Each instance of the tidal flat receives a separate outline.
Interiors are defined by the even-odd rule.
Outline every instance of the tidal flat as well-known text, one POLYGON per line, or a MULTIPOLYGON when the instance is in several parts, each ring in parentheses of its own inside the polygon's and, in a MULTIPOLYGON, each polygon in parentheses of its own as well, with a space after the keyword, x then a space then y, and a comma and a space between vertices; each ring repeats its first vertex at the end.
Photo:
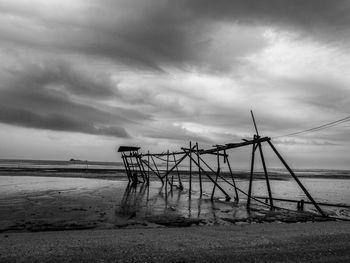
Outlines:
MULTIPOLYGON (((278 204, 291 210, 279 209, 271 211, 261 204, 254 203, 251 210, 247 211, 243 195, 238 203, 233 200, 225 201, 224 196, 217 191, 214 200, 210 199, 211 185, 208 181, 203 182, 203 194, 200 199, 198 181, 194 181, 191 194, 188 189, 188 181, 183 181, 184 187, 183 191, 175 187, 166 191, 159 181, 151 181, 149 187, 145 184, 139 184, 135 187, 130 185, 127 180, 117 179, 101 179, 60 177, 50 176, 11 176, 1 175, 0 180, 0 232, 66 230, 87 229, 144 228, 170 227, 198 225, 219 225, 242 224, 269 222, 300 222, 325 220, 318 216, 312 205, 306 206, 306 212, 294 212, 296 204, 278 204)), ((303 180, 318 201, 328 201, 345 204, 349 197, 349 180, 341 181, 333 180, 332 189, 327 189, 328 182, 315 179, 303 180)), ((272 181, 273 193, 283 197, 293 196, 297 198, 303 198, 302 193, 294 186, 294 182, 283 180, 272 181)), ((349 209, 336 208, 324 208, 328 214, 338 216, 349 217, 349 209)), ((267 190, 263 180, 255 180, 253 190, 254 195, 262 195, 267 190)), ((246 191, 248 184, 247 180, 238 180, 237 185, 246 191)), ((224 186, 229 193, 234 197, 233 187, 224 186)))

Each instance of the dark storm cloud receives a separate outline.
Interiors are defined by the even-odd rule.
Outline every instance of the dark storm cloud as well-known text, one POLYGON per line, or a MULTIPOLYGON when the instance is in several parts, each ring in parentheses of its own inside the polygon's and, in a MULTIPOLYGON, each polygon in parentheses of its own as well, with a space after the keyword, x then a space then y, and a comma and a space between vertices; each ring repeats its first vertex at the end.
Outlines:
POLYGON ((72 94, 85 97, 91 97, 99 99, 104 98, 112 98, 118 95, 117 86, 108 81, 108 76, 103 76, 89 72, 85 72, 74 69, 71 64, 63 61, 44 61, 37 64, 25 64, 23 70, 17 71, 13 69, 11 73, 14 78, 17 74, 18 78, 14 79, 16 86, 29 86, 25 89, 39 89, 44 87, 48 88, 49 85, 58 87, 60 91, 64 91, 68 94, 72 94))
MULTIPOLYGON (((329 36, 333 37, 336 36, 341 39, 350 37, 344 33, 349 32, 350 18, 350 2, 346 0, 333 1, 325 0, 267 0, 263 1, 255 0, 220 0, 216 1, 204 0, 195 0, 193 1, 180 1, 198 16, 202 17, 211 18, 217 20, 233 20, 239 23, 246 23, 255 25, 264 24, 274 26, 278 25, 282 27, 298 29, 311 36, 319 37, 331 40, 329 36)), ((332 39, 337 42, 340 39, 332 39)))
POLYGON ((173 127, 166 127, 162 128, 165 130, 156 131, 154 130, 151 132, 145 132, 144 135, 145 136, 149 138, 160 139, 166 139, 172 141, 196 141, 202 143, 209 144, 213 144, 214 142, 211 138, 204 136, 199 135, 188 131, 183 128, 177 127, 172 126, 173 127))
POLYGON ((38 65, 25 65, 22 69, 11 72, 7 79, 4 79, 0 89, 0 103, 1 107, 0 112, 0 121, 4 123, 27 127, 64 131, 71 131, 120 137, 129 137, 124 128, 125 124, 135 123, 151 118, 147 114, 139 112, 135 110, 109 106, 101 106, 101 109, 96 106, 89 105, 88 101, 77 102, 72 95, 77 95, 79 100, 86 98, 95 100, 95 104, 102 99, 113 99, 117 98, 117 89, 114 89, 113 84, 109 82, 108 78, 98 77, 80 73, 72 69, 70 65, 50 62, 50 63, 38 65))
POLYGON ((158 0, 140 1, 136 0, 128 1, 112 1, 106 0, 97 2, 91 1, 85 1, 81 3, 83 7, 77 10, 79 14, 58 15, 53 12, 52 16, 34 5, 26 5, 25 9, 10 3, 1 5, 2 12, 25 20, 17 20, 18 24, 29 22, 23 27, 10 28, 11 23, 3 23, 1 38, 12 42, 56 50, 62 49, 71 52, 89 55, 97 55, 128 66, 159 71, 163 71, 164 66, 172 66, 184 69, 191 67, 225 72, 236 65, 242 63, 236 58, 246 53, 260 51, 266 44, 253 27, 260 26, 268 26, 284 28, 294 30, 319 39, 339 41, 348 37, 350 21, 350 5, 349 1, 330 1, 326 0, 294 1, 287 0, 247 1, 224 0, 212 1, 207 0, 181 1, 168 1, 158 0), (228 22, 231 26, 254 26, 243 32, 237 29, 218 36, 214 35, 228 22), (230 38, 229 45, 224 43, 230 38))
POLYGON ((83 120, 79 118, 81 116, 69 116, 61 114, 53 113, 46 113, 40 114, 32 112, 28 110, 19 109, 14 107, 6 107, 0 106, 0 122, 23 127, 35 128, 52 130, 57 131, 63 131, 78 132, 90 134, 103 135, 126 138, 130 137, 124 128, 115 126, 103 126, 99 127, 94 124, 87 119, 83 120))
MULTIPOLYGON (((187 1, 139 0, 118 1, 114 0, 88 1, 53 1, 47 4, 34 0, 30 3, 25 1, 0 1, 0 55, 6 54, 13 60, 18 59, 19 63, 0 73, 7 77, 1 78, 0 89, 1 121, 9 124, 42 129, 61 130, 125 137, 131 134, 130 125, 143 137, 185 140, 198 138, 209 143, 213 138, 238 139, 234 132, 244 134, 253 130, 248 110, 258 104, 256 113, 262 133, 287 129, 291 127, 296 130, 303 129, 309 120, 299 116, 293 119, 273 113, 282 109, 274 108, 274 96, 262 102, 269 92, 273 95, 279 91, 243 82, 247 79, 265 79, 271 84, 273 77, 251 71, 241 58, 262 51, 271 44, 263 35, 265 29, 269 28, 294 33, 302 38, 311 38, 322 45, 338 48, 332 44, 349 45, 349 1, 297 0, 236 1, 232 0, 191 0, 187 1), (208 136, 178 128, 148 135, 143 125, 149 120, 162 121, 171 128, 172 122, 190 122, 204 126, 219 127, 234 131, 232 135, 213 131, 208 136), (213 73, 233 79, 242 77, 228 84, 243 85, 247 91, 238 88, 236 93, 222 92, 221 78, 209 83, 218 92, 206 94, 194 86, 205 83, 206 77, 213 73), (190 79, 181 82, 181 73, 187 70, 198 73, 204 80, 198 83, 190 79), (119 85, 112 81, 109 74, 96 73, 101 71, 110 72, 115 76, 127 72, 119 85), (143 82, 145 72, 153 74, 151 80, 143 82), (8 50, 14 50, 19 56, 9 55, 8 50), (225 103, 225 96, 232 98, 232 103, 225 103), (159 85, 157 78, 167 78, 159 85), (87 70, 84 63, 92 63, 91 67, 87 70), (166 83, 173 81, 172 86, 166 83)), ((290 87, 290 96, 306 107, 310 105, 319 111, 327 107, 341 109, 349 96, 344 87, 337 89, 338 95, 332 91, 333 82, 327 82, 319 92, 319 85, 312 80, 295 82, 285 79, 279 83, 290 87)), ((8 65, 6 57, 2 61, 3 69, 8 65)))
POLYGON ((287 0, 249 1, 222 0, 216 1, 205 0, 185 1, 153 1, 105 1, 91 9, 88 21, 89 27, 82 36, 84 40, 81 47, 88 53, 93 53, 119 60, 125 63, 148 66, 157 70, 167 65, 183 68, 190 66, 206 69, 225 71, 240 63, 236 58, 250 52, 260 51, 266 44, 262 38, 257 37, 258 33, 254 31, 254 27, 259 26, 275 27, 299 32, 309 37, 313 37, 319 40, 340 42, 348 37, 350 29, 350 1, 339 1, 317 0, 305 1, 301 0, 293 1, 287 0), (244 31, 232 30, 218 36, 214 35, 228 22, 233 26, 251 25, 244 31), (218 45, 220 40, 231 43, 228 45, 218 45), (97 44, 93 39, 98 39, 97 44))
MULTIPOLYGON (((106 58, 135 69, 142 69, 162 71, 165 66, 177 67, 183 69, 191 67, 224 71, 231 68, 233 64, 240 63, 233 56, 227 57, 227 47, 223 44, 216 47, 218 37, 210 33, 217 32, 218 26, 204 18, 197 16, 193 11, 182 5, 175 2, 156 1, 102 1, 97 3, 87 2, 82 11, 83 17, 80 21, 68 16, 61 17, 54 14, 51 19, 47 14, 30 7, 25 10, 20 9, 17 13, 16 8, 3 9, 4 14, 10 14, 21 27, 13 27, 14 23, 10 20, 5 19, 0 27, 2 33, 0 39, 19 45, 51 51, 64 51, 106 58)), ((242 32, 235 32, 240 34, 235 37, 235 42, 230 45, 236 47, 236 56, 247 52, 260 49, 262 45, 261 40, 253 34, 242 34, 242 32)))

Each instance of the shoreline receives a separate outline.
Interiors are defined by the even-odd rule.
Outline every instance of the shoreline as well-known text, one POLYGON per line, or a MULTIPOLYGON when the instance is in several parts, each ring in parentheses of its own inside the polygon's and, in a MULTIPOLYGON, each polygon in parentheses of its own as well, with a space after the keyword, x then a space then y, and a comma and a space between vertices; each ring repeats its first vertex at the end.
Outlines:
POLYGON ((221 226, 212 226, 181 228, 160 228, 146 229, 142 228, 101 230, 60 231, 52 232, 20 233, 0 233, 0 262, 74 262, 81 261, 120 262, 220 262, 310 262, 350 262, 350 222, 318 222, 316 223, 282 224, 277 223, 221 226))
MULTIPOLYGON (((39 168, 17 167, 0 167, 0 176, 33 176, 56 177, 73 177, 103 179, 123 179, 127 180, 126 172, 125 169, 79 168, 39 168)), ((295 171, 296 176, 301 178, 320 179, 350 179, 350 176, 346 174, 326 174, 318 175, 302 172, 295 171)), ((289 174, 273 171, 269 171, 269 178, 275 180, 288 180, 292 178, 289 174)), ((249 180, 250 173, 246 171, 237 172, 234 170, 233 175, 235 179, 249 180)), ((265 179, 264 172, 258 171, 254 171, 254 179, 265 179)), ((185 177, 183 179, 187 180, 186 175, 189 175, 189 171, 185 170, 179 170, 180 174, 185 177)), ((231 178, 230 172, 222 171, 221 175, 226 178, 231 178)), ((199 174, 194 170, 191 175, 196 176, 199 174)), ((215 173, 207 172, 212 175, 215 176, 215 173)), ((151 174, 152 177, 156 178, 155 174, 151 174)), ((207 180, 204 176, 203 180, 207 180)))
MULTIPOLYGON (((296 204, 283 204, 289 209, 277 209, 271 212, 265 204, 253 203, 249 212, 246 207, 246 200, 241 196, 240 202, 225 202, 219 192, 214 200, 210 200, 211 184, 204 182, 203 198, 199 197, 198 185, 193 189, 190 197, 186 181, 184 190, 177 189, 166 194, 160 182, 154 181, 148 186, 140 183, 136 188, 129 184, 125 175, 120 178, 96 178, 77 173, 73 178, 70 173, 53 174, 46 176, 46 174, 31 173, 26 176, 7 176, 3 181, 0 210, 0 232, 4 233, 20 231, 34 232, 41 231, 87 229, 113 229, 135 227, 148 227, 152 228, 163 226, 169 227, 199 225, 203 226, 214 225, 233 225, 272 222, 280 222, 287 223, 325 220, 310 206, 303 211, 296 212, 296 204)), ((334 217, 349 217, 349 209, 337 208, 329 208, 327 214, 334 217)), ((279 206, 278 202, 275 206, 279 206)))

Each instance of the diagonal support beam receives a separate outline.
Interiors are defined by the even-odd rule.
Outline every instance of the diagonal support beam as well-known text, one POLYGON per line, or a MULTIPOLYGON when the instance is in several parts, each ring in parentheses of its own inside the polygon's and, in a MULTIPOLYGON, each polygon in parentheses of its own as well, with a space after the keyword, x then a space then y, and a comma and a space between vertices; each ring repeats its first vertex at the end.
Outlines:
POLYGON ((271 189, 269 179, 267 170, 263 153, 261 144, 259 141, 258 146, 262 163, 265 176, 267 187, 269 197, 270 205, 270 209, 273 210, 273 201, 271 189))
POLYGON ((297 177, 289 166, 274 146, 269 140, 268 142, 269 144, 272 149, 278 157, 285 167, 289 172, 306 195, 318 211, 323 217, 327 217, 327 216, 315 201, 310 194, 297 177))

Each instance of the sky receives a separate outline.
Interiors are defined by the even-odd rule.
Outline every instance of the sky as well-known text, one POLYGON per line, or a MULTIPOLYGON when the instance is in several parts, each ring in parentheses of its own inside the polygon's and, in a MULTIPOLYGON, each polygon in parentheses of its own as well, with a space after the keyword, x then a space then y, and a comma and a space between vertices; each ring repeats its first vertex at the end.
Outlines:
MULTIPOLYGON (((263 1, 209 0, 174 1, 158 0, 0 0, 0 158, 66 160, 72 158, 87 160, 120 161, 116 148, 121 145, 140 146, 143 151, 160 152, 168 149, 172 151, 188 145, 188 141, 199 142, 200 148, 209 149, 212 145, 230 143, 252 138, 254 130, 249 110, 254 112, 261 136, 268 136, 286 159, 294 168, 317 168, 350 169, 350 121, 320 131, 292 136, 283 136, 350 116, 350 0, 267 0, 263 1)), ((251 148, 229 153, 237 167, 248 167, 251 148)), ((280 166, 265 145, 269 166, 280 166)))

